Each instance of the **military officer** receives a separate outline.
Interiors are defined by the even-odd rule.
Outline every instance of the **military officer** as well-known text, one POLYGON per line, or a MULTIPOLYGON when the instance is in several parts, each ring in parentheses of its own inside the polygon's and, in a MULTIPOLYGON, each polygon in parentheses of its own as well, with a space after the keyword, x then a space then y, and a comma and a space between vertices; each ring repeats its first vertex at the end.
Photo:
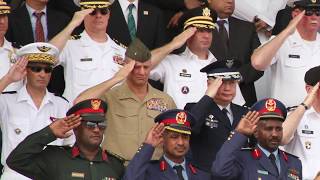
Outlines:
POLYGON ((286 117, 287 113, 285 106, 279 101, 275 99, 270 98, 268 99, 264 99, 259 101, 252 106, 251 111, 244 116, 239 123, 235 131, 231 132, 227 140, 223 145, 217 154, 216 159, 212 164, 212 174, 226 180, 231 179, 247 180, 250 179, 266 179, 270 180, 287 179, 302 179, 302 167, 301 162, 298 158, 279 149, 278 149, 283 135, 282 124, 286 117), (246 142, 248 136, 252 135, 253 133, 257 140, 257 146, 253 148, 240 149, 246 142))
MULTIPOLYGON (((9 154, 26 136, 43 128, 50 124, 54 118, 63 118, 71 105, 65 99, 48 92, 47 88, 51 75, 52 70, 58 55, 58 49, 52 45, 47 43, 32 43, 21 48, 16 53, 18 57, 17 63, 12 66, 9 71, 0 81, 0 93, 10 84, 26 78, 26 84, 17 91, 0 95, 0 124, 3 135, 2 139, 3 141, 1 162, 4 166, 4 170, 1 179, 14 179, 25 180, 29 179, 10 169, 4 162, 9 154)), ((60 139, 52 143, 56 145, 72 145, 74 141, 73 136, 64 140, 60 139)))
MULTIPOLYGON (((76 100, 77 101, 94 97, 97 98, 101 97, 102 98, 109 102, 109 110, 107 113, 108 124, 103 145, 105 147, 109 150, 123 157, 128 161, 131 160, 134 155, 136 150, 144 140, 144 138, 149 130, 154 124, 153 119, 160 113, 176 107, 172 98, 167 94, 154 88, 148 83, 148 79, 151 68, 151 54, 148 48, 138 39, 134 39, 126 50, 126 60, 128 62, 114 77, 83 92, 76 100), (125 80, 122 84, 111 89, 109 88, 124 80, 125 80)), ((154 158, 159 158, 162 154, 161 148, 157 148, 154 158)))
POLYGON ((239 66, 239 61, 229 60, 219 60, 201 69, 201 72, 205 72, 208 78, 207 82, 208 84, 208 88, 205 94, 198 103, 190 103, 186 105, 185 109, 191 111, 199 120, 193 129, 190 142, 192 158, 195 164, 200 168, 207 171, 210 171, 211 165, 215 158, 216 154, 227 138, 229 134, 237 125, 242 116, 247 112, 246 108, 233 103, 232 102, 236 94, 236 87, 240 79, 240 74, 237 70, 239 66))
POLYGON ((196 168, 184 158, 189 148, 189 140, 192 126, 193 126, 195 119, 192 114, 186 111, 178 109, 173 109, 162 113, 157 116, 154 121, 157 123, 148 133, 145 140, 132 160, 126 170, 124 180, 166 180, 164 179, 195 180, 209 180, 211 175, 196 168), (163 147, 164 155, 158 160, 150 161, 155 148, 163 141, 163 147))
POLYGON ((84 179, 88 180, 109 179, 120 179, 124 171, 123 161, 116 156, 107 152, 100 147, 103 137, 103 133, 106 127, 105 114, 107 110, 107 104, 100 99, 90 99, 78 103, 68 110, 67 117, 55 120, 52 124, 35 133, 30 135, 23 141, 17 147, 9 156, 6 163, 13 169, 30 178, 35 179, 59 180, 84 179), (67 137, 72 129, 76 137, 76 142, 73 147, 65 146, 48 146, 44 148, 47 144, 53 141, 57 138, 63 138, 67 137))

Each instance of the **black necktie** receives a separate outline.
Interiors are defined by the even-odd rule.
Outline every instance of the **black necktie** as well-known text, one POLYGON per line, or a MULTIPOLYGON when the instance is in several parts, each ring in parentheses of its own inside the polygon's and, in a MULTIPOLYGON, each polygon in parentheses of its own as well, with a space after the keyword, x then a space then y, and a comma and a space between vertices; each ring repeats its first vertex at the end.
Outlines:
POLYGON ((176 171, 178 176, 178 179, 180 180, 184 180, 182 173, 183 167, 181 165, 177 165, 173 167, 176 171))
POLYGON ((225 108, 223 108, 222 111, 225 116, 226 119, 228 120, 231 125, 232 125, 232 123, 228 115, 228 110, 225 108))
POLYGON ((226 57, 227 57, 228 53, 229 41, 228 33, 226 29, 224 24, 227 23, 226 20, 219 20, 218 22, 217 20, 218 27, 219 25, 219 38, 221 39, 222 47, 226 57))
POLYGON ((277 168, 276 162, 276 158, 274 154, 272 152, 269 156, 269 158, 275 169, 276 169, 277 175, 279 175, 278 166, 277 168))

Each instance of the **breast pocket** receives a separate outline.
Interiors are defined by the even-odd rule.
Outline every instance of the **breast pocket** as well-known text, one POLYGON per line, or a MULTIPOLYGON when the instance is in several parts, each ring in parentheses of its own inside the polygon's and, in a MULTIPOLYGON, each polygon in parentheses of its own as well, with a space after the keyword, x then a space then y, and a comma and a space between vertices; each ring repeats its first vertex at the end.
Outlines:
POLYGON ((29 135, 29 125, 27 122, 29 121, 27 121, 22 118, 13 118, 8 121, 8 129, 7 129, 9 141, 11 143, 14 145, 18 145, 25 137, 29 135))
POLYGON ((73 82, 79 85, 91 85, 95 78, 99 78, 98 77, 94 77, 95 73, 93 72, 97 71, 97 64, 94 60, 94 59, 87 58, 87 59, 80 60, 80 62, 77 62, 74 67, 75 75, 74 73, 75 82, 73 82))
POLYGON ((127 110, 123 109, 118 109, 115 113, 115 118, 113 122, 114 124, 115 131, 120 134, 137 134, 138 130, 139 123, 138 118, 139 118, 138 113, 138 111, 127 110))

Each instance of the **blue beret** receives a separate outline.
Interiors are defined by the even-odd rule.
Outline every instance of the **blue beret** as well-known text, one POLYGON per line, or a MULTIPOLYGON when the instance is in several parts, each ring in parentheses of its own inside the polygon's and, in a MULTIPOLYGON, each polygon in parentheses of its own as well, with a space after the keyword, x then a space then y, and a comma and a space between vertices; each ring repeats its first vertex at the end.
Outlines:
POLYGON ((276 99, 272 98, 265 98, 267 99, 263 99, 257 102, 252 106, 250 110, 259 112, 260 116, 260 120, 271 119, 276 119, 282 121, 284 121, 287 115, 287 111, 285 106, 283 103, 276 99))
POLYGON ((187 111, 179 109, 171 109, 173 110, 169 110, 162 113, 157 116, 154 121, 157 123, 162 123, 164 124, 166 129, 177 132, 185 134, 191 134, 191 129, 193 125, 195 122, 195 118, 192 114, 187 111))

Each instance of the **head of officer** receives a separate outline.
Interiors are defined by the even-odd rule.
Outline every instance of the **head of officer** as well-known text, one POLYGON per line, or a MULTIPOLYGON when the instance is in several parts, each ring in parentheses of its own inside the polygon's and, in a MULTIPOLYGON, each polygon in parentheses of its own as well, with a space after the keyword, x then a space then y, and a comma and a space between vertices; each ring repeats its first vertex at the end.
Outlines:
POLYGON ((302 0, 298 1, 295 1, 292 13, 292 16, 293 18, 305 10, 305 14, 304 16, 297 26, 298 31, 301 32, 305 31, 309 33, 316 34, 320 26, 320 0, 302 0))
MULTIPOLYGON (((308 93, 309 94, 312 90, 313 87, 319 82, 320 82, 320 75, 319 77, 320 71, 320 66, 316 66, 308 70, 305 74, 304 80, 306 84, 306 90, 308 93)), ((318 89, 316 97, 313 103, 314 104, 316 105, 320 103, 320 89, 318 89)))
POLYGON ((165 130, 163 134, 163 145, 164 155, 169 159, 177 163, 182 163, 185 157, 185 156, 189 149, 189 141, 191 132, 191 128, 195 122, 195 118, 192 114, 187 111, 182 110, 178 109, 173 109, 162 113, 157 116, 154 121, 157 123, 163 123, 165 127, 165 130))
POLYGON ((126 60, 126 61, 130 61, 134 60, 135 61, 135 65, 133 69, 130 73, 127 78, 127 82, 129 86, 134 87, 143 87, 147 86, 148 82, 149 75, 151 70, 151 53, 149 49, 143 44, 140 39, 136 38, 135 38, 130 44, 126 50, 125 56, 126 60))
POLYGON ((211 46, 212 40, 212 32, 216 27, 215 23, 216 23, 217 16, 215 12, 204 6, 204 7, 195 8, 190 10, 186 11, 180 19, 179 25, 180 23, 183 27, 183 31, 184 30, 190 27, 194 27, 198 28, 194 35, 187 40, 187 47, 193 52, 205 52, 207 53, 210 46, 211 46))
POLYGON ((92 12, 84 18, 84 24, 86 31, 88 31, 92 33, 99 33, 103 32, 105 33, 107 28, 110 15, 110 11, 109 7, 112 3, 108 0, 80 0, 79 4, 82 10, 85 9, 94 9, 94 11, 92 12))
POLYGON ((32 87, 32 88, 41 89, 45 89, 47 86, 49 82, 51 77, 51 73, 56 62, 59 51, 56 47, 48 43, 38 42, 36 43, 32 43, 25 46, 19 49, 16 53, 17 57, 23 57, 27 59, 28 60, 27 69, 26 67, 27 73, 27 88, 32 87))
POLYGON ((228 60, 219 60, 208 65, 200 70, 200 72, 205 72, 207 75, 208 81, 207 79, 208 87, 212 80, 218 77, 222 78, 223 82, 221 86, 219 88, 216 95, 215 94, 214 100, 217 104, 221 105, 226 106, 231 103, 236 94, 236 87, 241 78, 240 72, 237 70, 240 66, 240 62, 232 59, 228 60))
POLYGON ((82 120, 81 125, 74 129, 74 133, 76 137, 76 142, 78 146, 83 146, 87 148, 85 149, 97 149, 100 145, 103 139, 103 134, 106 127, 106 121, 105 116, 107 109, 107 105, 103 100, 99 99, 89 99, 80 102, 76 104, 68 110, 67 114, 66 115, 68 116, 72 114, 79 115, 81 115, 80 116, 82 120))
POLYGON ((251 111, 255 111, 259 113, 259 122, 258 122, 256 131, 254 134, 255 138, 256 138, 259 145, 270 152, 274 152, 279 146, 283 135, 283 131, 282 124, 285 119, 287 115, 287 111, 285 106, 283 103, 276 99, 270 98, 266 98, 268 99, 264 99, 257 102, 251 107, 251 111))
POLYGON ((0 0, 0 28, 1 26, 0 31, 0 37, 3 38, 4 38, 5 35, 8 29, 8 14, 10 14, 11 10, 10 6, 6 5, 8 4, 2 0, 0 0))

